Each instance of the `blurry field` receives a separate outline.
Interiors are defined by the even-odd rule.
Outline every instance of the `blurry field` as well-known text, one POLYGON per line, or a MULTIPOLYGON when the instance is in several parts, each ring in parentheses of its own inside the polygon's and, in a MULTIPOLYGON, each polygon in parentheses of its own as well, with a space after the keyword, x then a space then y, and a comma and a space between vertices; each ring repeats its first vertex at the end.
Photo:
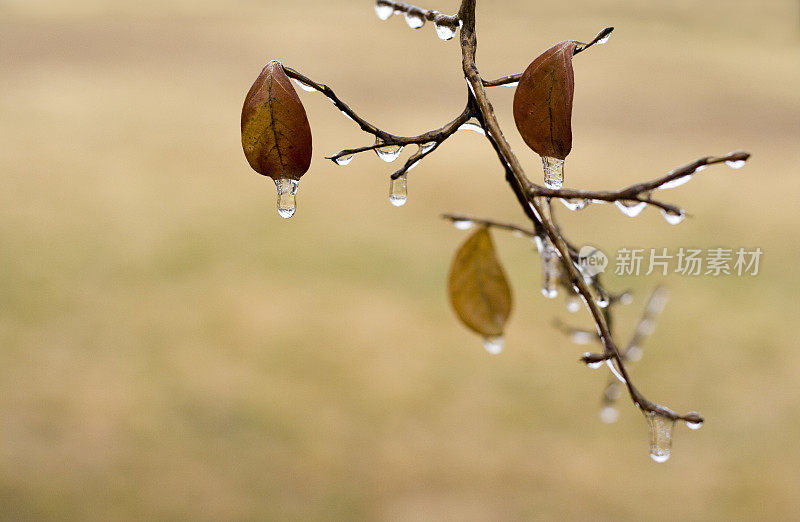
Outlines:
MULTIPOLYGON (((295 520, 790 519, 800 517, 800 355, 798 342, 800 139, 800 20, 796 1, 479 1, 479 67, 487 79, 520 71, 542 50, 563 39, 589 39, 606 25, 617 26, 609 44, 576 57, 575 141, 565 172, 570 187, 609 188, 656 176, 703 155, 747 148, 754 157, 741 172, 718 166, 665 195, 695 216, 674 228, 650 208, 634 221, 605 206, 561 218, 573 242, 596 244, 612 255, 619 247, 761 247, 765 252, 758 277, 667 277, 672 299, 633 374, 645 395, 681 411, 697 409, 709 420, 698 433, 677 425, 672 460, 661 466, 648 459, 646 420, 626 401, 618 424, 604 425, 596 415, 606 372, 588 370, 576 362, 584 347, 572 345, 550 326, 554 316, 588 326, 585 312, 572 316, 538 292, 540 267, 529 243, 500 233, 494 236, 515 290, 516 303, 502 356, 486 355, 478 339, 458 324, 446 301, 445 284, 450 255, 465 236, 437 217, 455 211, 524 223, 488 145, 472 132, 453 138, 409 175, 409 204, 397 210, 387 200, 389 166, 367 154, 343 169, 323 156, 370 141, 318 94, 301 93, 315 133, 313 170, 302 180, 296 217, 284 222, 275 211, 274 186, 249 170, 239 145, 239 115, 244 95, 265 62, 275 58, 332 87, 368 119, 394 132, 412 134, 436 127, 461 111, 465 93, 457 41, 441 43, 430 26, 411 32, 399 17, 380 23, 369 1, 0 0, 0 520, 295 520)), ((497 88, 490 93, 513 146, 532 175, 540 176, 538 161, 517 138, 510 112, 513 89, 497 88)), ((637 290, 638 301, 620 313, 619 332, 628 331, 656 277, 612 277, 610 286, 637 290)), ((457 0, 429 5, 452 13, 457 0)))

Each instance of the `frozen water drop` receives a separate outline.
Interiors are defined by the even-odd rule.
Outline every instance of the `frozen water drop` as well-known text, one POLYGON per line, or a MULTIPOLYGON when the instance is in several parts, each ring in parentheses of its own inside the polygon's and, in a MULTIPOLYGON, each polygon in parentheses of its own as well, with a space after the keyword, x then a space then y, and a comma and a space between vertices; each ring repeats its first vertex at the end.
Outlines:
POLYGON ((670 418, 654 412, 646 412, 645 415, 647 419, 649 430, 650 456, 655 462, 662 463, 668 460, 671 454, 672 436, 675 421, 670 418))
POLYGON ((594 361, 596 362, 592 362, 586 363, 586 366, 591 369, 598 369, 602 367, 604 363, 603 361, 594 361))
MULTIPOLYGON (((379 158, 384 161, 388 163, 395 161, 399 156, 403 150, 403 146, 399 145, 385 145, 374 149, 379 158)), ((376 138, 376 145, 383 143, 380 139, 381 138, 376 138)))
POLYGON ((601 308, 606 308, 608 307, 610 303, 610 299, 608 295, 604 293, 600 293, 596 299, 595 300, 596 304, 601 308))
POLYGON ((315 92, 317 89, 312 86, 301 81, 296 79, 293 79, 294 83, 298 85, 301 89, 307 92, 315 92))
POLYGON ((376 2, 375 7, 375 12, 377 16, 381 20, 386 20, 391 17, 394 12, 394 8, 390 5, 385 4, 380 2, 376 2))
POLYGON ((625 305, 629 305, 629 304, 633 303, 634 299, 633 295, 629 292, 625 292, 619 298, 621 303, 625 305))
POLYGON ((693 430, 697 430, 701 428, 703 426, 703 422, 694 422, 686 421, 685 423, 688 428, 693 430))
POLYGON ((591 343, 597 338, 589 332, 577 330, 571 333, 571 339, 573 343, 581 345, 586 345, 591 343))
POLYGON ((453 220, 453 224, 457 229, 462 230, 467 230, 471 229, 474 225, 473 221, 464 219, 453 220))
POLYGON ((406 22, 410 28, 414 29, 418 29, 422 27, 425 23, 425 18, 420 14, 414 11, 409 11, 405 13, 405 18, 406 22))
POLYGON ((504 345, 504 338, 501 336, 494 337, 484 337, 484 347, 487 352, 494 355, 501 353, 503 349, 504 345))
POLYGON ((680 223, 684 220, 685 214, 683 211, 677 212, 670 211, 662 209, 662 214, 667 222, 672 225, 676 225, 680 223))
POLYGON ((643 354, 643 350, 637 346, 631 346, 625 353, 625 358, 627 361, 636 362, 642 359, 643 354))
POLYGON ((569 312, 574 313, 578 312, 581 307, 581 300, 577 296, 571 295, 566 299, 565 304, 566 307, 569 312))
POLYGON ((615 204, 620 211, 624 214, 629 217, 636 217, 643 211, 647 204, 646 202, 624 201, 615 201, 615 204))
POLYGON ((733 169, 739 169, 743 167, 746 163, 746 161, 744 160, 729 160, 725 162, 727 166, 733 169))
POLYGON ((513 81, 515 82, 510 82, 503 84, 503 86, 508 87, 516 87, 519 85, 519 81, 513 81))
POLYGON ((277 191, 277 207, 279 215, 285 219, 291 218, 295 214, 296 208, 296 195, 299 185, 299 181, 293 179, 284 178, 280 179, 276 179, 275 183, 277 191))
POLYGON ((686 425, 689 429, 696 430, 700 429, 703 425, 704 421, 703 417, 697 412, 691 412, 686 415, 684 420, 686 425))
POLYGON ((339 157, 334 160, 337 165, 344 166, 348 165, 353 159, 354 158, 354 154, 350 154, 343 156, 339 157))
POLYGON ((437 142, 433 141, 434 142, 430 142, 420 145, 419 146, 419 152, 422 154, 426 154, 432 150, 437 144, 437 142))
POLYGON ((486 134, 484 129, 479 124, 475 123, 468 122, 461 125, 457 130, 469 130, 485 136, 486 134))
MULTIPOLYGON (((658 187, 660 189, 668 189, 677 187, 682 185, 690 181, 692 177, 691 175, 684 175, 686 176, 679 177, 663 184, 658 187)), ((697 171, 702 170, 698 168, 697 171)))
POLYGON ((439 22, 434 19, 434 24, 437 35, 441 40, 446 41, 452 39, 455 35, 457 30, 457 26, 450 25, 446 22, 439 22))
POLYGON ((609 424, 613 423, 617 421, 619 417, 619 411, 616 407, 612 406, 605 406, 600 410, 599 414, 600 418, 603 423, 609 424))
POLYGON ((389 200, 393 206, 398 207, 405 205, 407 198, 407 174, 405 173, 395 179, 390 179, 390 191, 389 200))
POLYGON ((611 33, 608 33, 608 34, 599 39, 594 43, 597 45, 603 45, 608 42, 609 39, 611 35, 611 33))
POLYGON ((589 201, 586 199, 576 199, 558 198, 566 208, 572 211, 579 211, 585 208, 589 205, 589 201))
POLYGON ((565 160, 552 157, 541 156, 544 173, 544 183, 547 188, 556 190, 561 188, 563 186, 564 176, 563 169, 565 160))

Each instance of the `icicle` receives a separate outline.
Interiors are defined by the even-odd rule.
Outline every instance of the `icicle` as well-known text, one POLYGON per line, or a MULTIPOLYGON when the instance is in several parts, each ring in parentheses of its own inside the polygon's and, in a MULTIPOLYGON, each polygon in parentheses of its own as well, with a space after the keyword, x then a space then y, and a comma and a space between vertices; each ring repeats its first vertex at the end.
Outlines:
POLYGON ((543 273, 542 292, 545 297, 552 299, 558 295, 558 290, 557 286, 560 276, 560 270, 558 253, 549 238, 545 237, 543 240, 543 245, 540 252, 542 261, 543 273))
POLYGON ((496 337, 484 337, 484 347, 487 352, 494 355, 501 353, 503 349, 504 345, 504 339, 501 335, 496 337))
POLYGON ((647 419, 649 430, 650 456, 655 462, 662 463, 668 460, 671 454, 672 434, 675 420, 654 412, 646 412, 645 415, 647 419))
POLYGON ((285 219, 291 218, 294 214, 296 210, 296 195, 299 185, 299 180, 283 178, 275 180, 275 183, 277 191, 277 206, 279 215, 285 219))
POLYGON ((405 205, 407 198, 407 174, 405 173, 395 179, 390 179, 390 194, 389 198, 392 205, 398 207, 405 205))
POLYGON ((563 186, 564 176, 563 167, 564 169, 564 161, 565 160, 546 156, 541 156, 544 173, 544 183, 547 188, 556 190, 561 188, 563 186))

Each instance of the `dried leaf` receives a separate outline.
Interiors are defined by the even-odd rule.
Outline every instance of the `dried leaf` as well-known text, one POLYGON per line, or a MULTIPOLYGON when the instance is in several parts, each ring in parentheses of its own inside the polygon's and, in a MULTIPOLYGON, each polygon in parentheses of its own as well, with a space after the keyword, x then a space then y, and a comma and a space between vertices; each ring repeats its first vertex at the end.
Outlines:
POLYGON ((305 110, 290 80, 286 75, 280 62, 271 60, 263 69, 247 94, 242 111, 241 123, 242 145, 249 164, 256 172, 274 179, 291 179, 298 180, 309 169, 312 151, 312 140, 310 127, 305 110))
POLYGON ((541 156, 565 159, 572 147, 572 137, 571 120, 574 90, 574 78, 572 60, 576 49, 577 41, 564 41, 548 49, 533 61, 524 72, 516 89, 513 104, 513 111, 516 125, 523 139, 528 146, 541 156))
POLYGON ((495 337, 503 334, 504 327, 512 309, 512 299, 511 292, 502 267, 497 257, 491 237, 486 227, 480 227, 472 234, 457 251, 451 266, 448 284, 448 290, 451 303, 462 322, 469 328, 486 337, 495 337))

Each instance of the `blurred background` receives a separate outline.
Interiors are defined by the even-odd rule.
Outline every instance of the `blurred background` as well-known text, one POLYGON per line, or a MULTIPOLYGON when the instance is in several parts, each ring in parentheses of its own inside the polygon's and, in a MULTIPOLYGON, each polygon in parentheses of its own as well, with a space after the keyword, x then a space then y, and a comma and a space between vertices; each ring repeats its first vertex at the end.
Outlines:
MULTIPOLYGON (((764 252, 757 277, 605 277, 611 289, 634 289, 637 301, 619 311, 619 339, 626 339, 651 288, 663 282, 672 298, 632 374, 646 396, 680 411, 701 410, 708 422, 698 433, 676 425, 672 459, 663 466, 650 461, 645 418, 624 398, 617 424, 604 425, 597 416, 607 371, 590 371, 576 361, 586 347, 572 344, 551 326, 554 318, 589 327, 587 313, 568 314, 562 302, 541 297, 539 261, 530 242, 497 232, 495 242, 514 288, 515 304, 503 355, 491 357, 451 313, 445 292, 450 256, 467 235, 437 217, 447 211, 525 223, 488 144, 475 133, 460 132, 410 174, 408 205, 396 209, 387 202, 390 167, 369 153, 340 168, 323 158, 343 148, 372 143, 320 95, 300 92, 314 131, 314 161, 300 187, 296 217, 285 222, 276 213, 274 185, 249 169, 240 147, 239 120, 243 97, 266 61, 275 58, 327 84, 367 119, 395 133, 413 134, 437 127, 461 111, 466 96, 457 41, 440 42, 430 25, 412 32, 400 16, 381 23, 370 1, 0 0, 0 520, 264 520, 790 519, 800 514, 798 292, 800 157, 800 16, 796 0, 678 0, 671 2, 596 0, 478 2, 478 66, 486 79, 519 72, 540 52, 562 39, 588 40, 608 24, 617 27, 609 43, 575 58, 574 148, 566 164, 567 187, 613 188, 658 176, 697 157, 747 149, 753 159, 738 172, 719 165, 663 196, 693 214, 675 227, 650 208, 634 221, 607 205, 559 216, 572 242, 599 246, 612 256, 618 248, 761 248, 764 252)), ((531 176, 541 179, 540 163, 516 134, 510 111, 513 89, 490 90, 502 126, 531 176)), ((441 0, 425 6, 454 13, 457 0, 441 0)))

